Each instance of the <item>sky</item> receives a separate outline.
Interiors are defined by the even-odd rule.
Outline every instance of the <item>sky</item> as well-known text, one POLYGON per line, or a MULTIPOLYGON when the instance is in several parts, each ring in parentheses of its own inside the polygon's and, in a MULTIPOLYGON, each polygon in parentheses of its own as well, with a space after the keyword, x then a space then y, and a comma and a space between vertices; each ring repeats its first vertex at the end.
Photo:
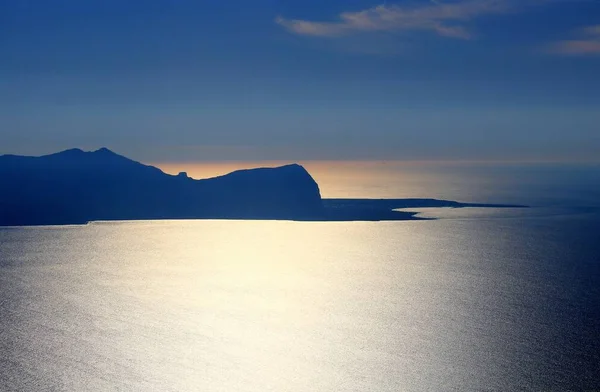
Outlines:
POLYGON ((417 160, 598 161, 600 156, 600 0, 405 0, 387 1, 339 0, 121 1, 109 0, 0 0, 0 153, 37 155, 74 147, 94 149, 104 146, 135 159, 151 162, 177 162, 250 160, 417 160))

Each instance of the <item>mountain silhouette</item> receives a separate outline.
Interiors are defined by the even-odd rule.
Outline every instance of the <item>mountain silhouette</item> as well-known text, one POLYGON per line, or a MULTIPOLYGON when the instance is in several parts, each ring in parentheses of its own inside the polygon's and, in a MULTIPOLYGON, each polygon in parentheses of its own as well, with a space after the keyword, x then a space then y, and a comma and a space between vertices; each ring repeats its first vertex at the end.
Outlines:
POLYGON ((487 206, 504 207, 504 205, 479 205, 429 199, 385 200, 351 199, 322 199, 318 185, 308 172, 297 163, 275 168, 264 168, 236 171, 223 176, 201 180, 190 179, 185 173, 170 175, 155 167, 142 164, 115 153, 106 148, 90 152, 74 149, 39 157, 8 155, 0 156, 0 226, 78 224, 99 220, 182 219, 274 219, 297 220, 390 220, 416 219, 413 213, 393 210, 404 207, 445 207, 487 206))
POLYGON ((194 180, 184 175, 174 176, 166 174, 157 168, 139 163, 104 148, 91 152, 74 149, 39 157, 29 157, 9 155, 0 156, 0 180, 3 185, 0 194, 0 225, 21 225, 82 223, 94 220, 168 219, 186 218, 292 219, 309 219, 319 217, 322 213, 322 204, 318 186, 311 176, 299 164, 280 167, 237 171, 224 176, 203 180, 194 180))

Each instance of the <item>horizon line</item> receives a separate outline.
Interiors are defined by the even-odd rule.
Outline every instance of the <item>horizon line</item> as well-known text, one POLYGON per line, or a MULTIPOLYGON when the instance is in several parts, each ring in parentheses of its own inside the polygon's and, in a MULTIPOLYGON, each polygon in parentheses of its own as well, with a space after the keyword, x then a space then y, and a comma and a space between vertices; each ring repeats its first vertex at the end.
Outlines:
POLYGON ((415 164, 591 164, 593 165, 600 164, 600 159, 596 160, 590 159, 516 159, 512 160, 504 159, 403 159, 369 158, 358 158, 356 159, 233 159, 211 160, 194 160, 172 161, 160 161, 144 160, 139 162, 151 165, 179 165, 192 164, 196 165, 209 164, 221 164, 266 163, 277 164, 328 163, 337 164, 366 163, 379 164, 392 163, 415 164))

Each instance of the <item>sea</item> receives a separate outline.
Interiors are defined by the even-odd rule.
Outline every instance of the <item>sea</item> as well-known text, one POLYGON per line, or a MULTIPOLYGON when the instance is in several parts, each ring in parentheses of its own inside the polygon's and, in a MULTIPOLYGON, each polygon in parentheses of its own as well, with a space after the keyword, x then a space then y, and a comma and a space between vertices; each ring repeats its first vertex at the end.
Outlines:
MULTIPOLYGON (((305 163, 327 197, 385 198, 428 197, 470 202, 515 203, 530 206, 517 209, 422 209, 419 216, 436 219, 415 221, 361 222, 225 221, 221 220, 91 222, 87 225, 0 228, 0 391, 303 391, 600 391, 600 165, 413 162, 379 162, 305 163)), ((193 174, 219 174, 219 165, 198 164, 187 169, 193 174)))

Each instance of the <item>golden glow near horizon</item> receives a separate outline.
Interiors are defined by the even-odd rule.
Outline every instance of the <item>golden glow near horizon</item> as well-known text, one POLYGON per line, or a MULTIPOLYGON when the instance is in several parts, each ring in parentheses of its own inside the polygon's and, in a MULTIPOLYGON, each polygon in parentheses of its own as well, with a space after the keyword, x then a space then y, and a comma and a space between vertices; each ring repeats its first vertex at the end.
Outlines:
MULTIPOLYGON (((400 197, 395 194, 379 194, 384 186, 392 182, 390 178, 392 168, 396 167, 397 163, 393 162, 359 161, 300 161, 299 164, 303 165, 319 185, 323 197, 400 197)), ((293 163, 284 161, 266 161, 240 162, 209 162, 156 164, 159 168, 169 174, 177 174, 181 172, 185 172, 194 179, 203 179, 227 174, 237 170, 265 167, 275 167, 293 163)), ((410 182, 407 178, 403 178, 403 182, 410 182)), ((394 170, 395 176, 398 177, 398 171, 394 170)), ((406 176, 402 173, 401 177, 406 176)))
MULTIPOLYGON (((426 193, 426 186, 432 181, 438 181, 438 174, 435 170, 431 171, 427 167, 444 167, 446 163, 436 162, 396 161, 299 161, 313 177, 318 184, 323 197, 334 198, 392 198, 415 197, 432 197, 426 193)), ((194 179, 201 179, 224 175, 236 170, 264 167, 275 167, 291 163, 284 161, 256 161, 252 162, 232 161, 228 162, 159 163, 154 165, 169 174, 175 175, 181 172, 185 172, 194 179)))
MULTIPOLYGON (((305 167, 319 185, 322 197, 327 198, 433 198, 477 202, 487 201, 485 197, 498 198, 500 193, 507 192, 503 184, 510 176, 507 171, 510 167, 555 165, 559 162, 538 162, 460 161, 295 161, 305 167), (486 168, 503 167, 507 170, 491 171, 486 168)), ((167 173, 175 175, 183 171, 193 178, 200 179, 224 175, 237 170, 264 167, 274 167, 294 163, 289 161, 224 161, 220 162, 157 163, 153 164, 167 173)))
POLYGON ((166 173, 176 175, 181 172, 185 172, 194 179, 204 179, 224 175, 239 170, 266 167, 275 167, 293 163, 302 164, 313 176, 320 175, 344 174, 348 175, 367 170, 373 172, 384 172, 404 168, 413 170, 417 168, 440 167, 491 166, 499 165, 506 166, 514 165, 579 164, 590 164, 594 162, 583 162, 552 160, 543 161, 537 160, 526 161, 522 160, 515 161, 475 160, 353 160, 324 160, 294 161, 262 160, 260 161, 216 161, 182 162, 149 163, 150 165, 158 167, 166 173))

